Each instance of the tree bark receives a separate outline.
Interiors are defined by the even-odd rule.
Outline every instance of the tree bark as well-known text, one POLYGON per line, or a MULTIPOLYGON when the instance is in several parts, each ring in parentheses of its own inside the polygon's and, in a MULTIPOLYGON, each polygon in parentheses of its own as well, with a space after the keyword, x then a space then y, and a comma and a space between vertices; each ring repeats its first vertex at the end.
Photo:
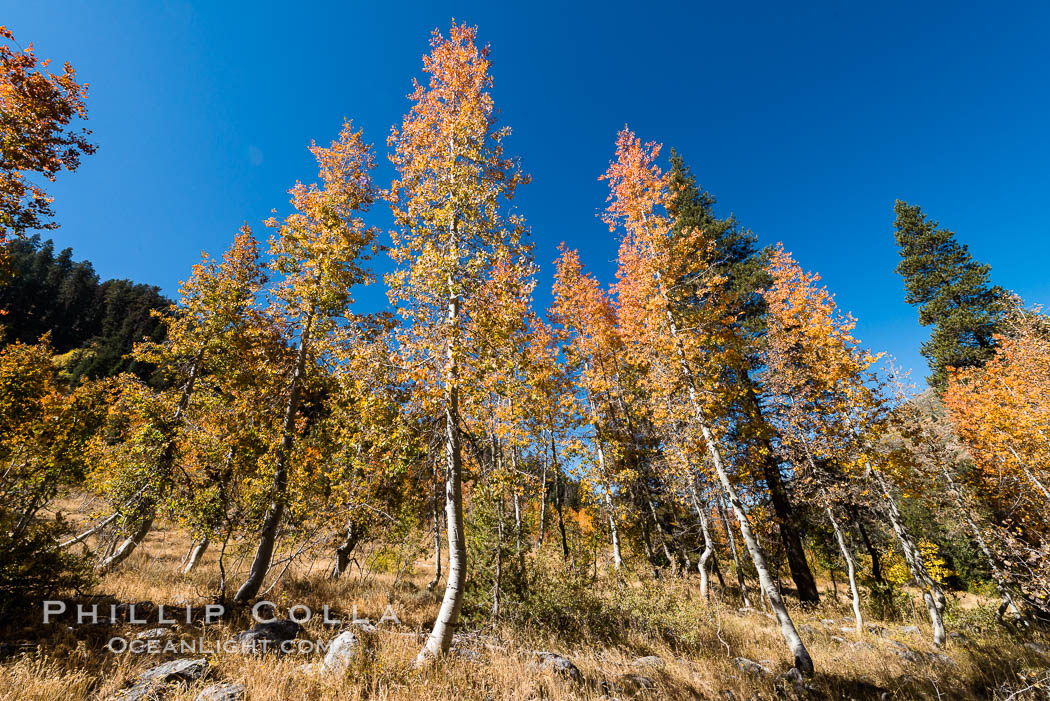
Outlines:
POLYGON ((853 509, 853 521, 855 524, 863 545, 872 561, 872 576, 875 581, 883 584, 884 580, 882 573, 880 556, 870 539, 866 529, 858 514, 853 509))
POLYGON ((715 556, 713 554, 710 560, 712 570, 716 576, 719 582, 720 589, 723 593, 727 589, 723 575, 719 563, 719 559, 715 556))
POLYGON ((359 529, 355 528, 352 519, 347 523, 346 535, 342 543, 335 549, 336 555, 336 561, 332 573, 332 578, 338 578, 344 575, 348 570, 352 554, 356 546, 360 539, 359 529))
POLYGON ((542 463, 541 474, 541 478, 540 501, 538 545, 542 547, 545 539, 546 523, 547 484, 547 461, 545 458, 542 463))
POLYGON ((959 510, 970 529, 989 565, 997 588, 1003 600, 1004 607, 999 609, 1001 613, 1005 607, 1011 609, 1018 617, 1023 619, 1024 615, 1015 602, 1009 589, 1007 579, 997 562, 980 529, 974 520, 970 511, 966 505, 960 488, 954 480, 946 467, 941 462, 940 467, 942 474, 945 478, 959 510))
POLYGON ((861 635, 863 631, 863 621, 860 603, 860 595, 856 580, 856 566, 853 554, 848 546, 843 532, 830 504, 825 509, 833 529, 839 548, 847 567, 847 572, 852 600, 857 636, 861 635))
POLYGON ((751 608, 752 606, 747 585, 739 555, 732 527, 730 523, 724 505, 723 498, 720 493, 717 498, 717 504, 719 513, 727 538, 734 563, 734 567, 744 607, 751 608))
POLYGON ((705 416, 698 395, 695 377, 687 361, 668 298, 664 294, 669 331, 675 341, 679 361, 687 383, 688 392, 695 420, 700 429, 715 471, 736 517, 745 544, 758 574, 760 584, 779 623, 782 635, 794 658, 796 668, 802 675, 811 676, 814 671, 812 659, 798 633, 767 568, 765 554, 751 529, 749 520, 738 495, 724 467, 718 445, 705 416))
POLYGON ((432 506, 432 517, 434 533, 434 543, 435 573, 433 578, 426 586, 427 591, 433 591, 437 586, 441 578, 442 573, 441 554, 441 529, 439 503, 441 492, 439 486, 437 469, 436 464, 433 469, 434 491, 432 506))
POLYGON ((563 509, 563 492, 560 465, 557 456, 553 427, 550 432, 550 445, 552 462, 551 466, 554 471, 555 487, 555 502, 558 518, 558 523, 560 534, 564 560, 568 562, 570 554, 567 539, 563 509))
POLYGON ((446 524, 449 552, 449 569, 444 596, 432 632, 416 660, 417 666, 448 652, 459 617, 464 591, 467 555, 463 525, 463 514, 461 474, 462 453, 459 420, 459 372, 457 356, 460 302, 451 276, 448 281, 449 292, 446 351, 445 403, 446 435, 445 446, 446 468, 446 524))
POLYGON ((189 574, 192 570, 196 568, 203 556, 209 545, 209 541, 208 537, 204 537, 195 544, 190 553, 187 561, 182 571, 182 574, 189 574))
POLYGON ((499 497, 497 516, 497 541, 492 614, 494 618, 499 618, 501 611, 501 590, 503 571, 504 515, 504 496, 501 490, 499 497))
POLYGON ((946 637, 941 612, 944 608, 943 593, 929 575, 922 560, 921 554, 904 525, 888 485, 882 475, 877 470, 869 469, 869 473, 873 475, 878 487, 883 494, 886 512, 899 543, 916 585, 920 590, 927 608, 933 630, 933 642, 935 646, 942 646, 946 637))
MULTIPOLYGON (((813 575, 807 561, 802 541, 801 530, 798 526, 801 522, 788 495, 781 471, 768 437, 761 436, 764 457, 761 461, 762 473, 770 493, 771 501, 788 565, 800 602, 807 604, 819 604, 819 592, 813 575)), ((757 423, 764 423, 755 385, 745 369, 743 375, 746 391, 746 401, 749 414, 757 423)))
MULTIPOLYGON (((512 491, 515 525, 515 543, 516 553, 520 559, 522 556, 523 532, 523 527, 521 501, 521 497, 516 482, 512 487, 512 491)), ((511 449, 512 473, 517 481, 518 475, 517 447, 511 449)))
POLYGON ((709 598, 708 588, 709 584, 709 561, 714 552, 713 544, 709 529, 707 514, 700 504, 696 489, 695 479, 690 481, 690 494, 693 506, 700 522, 704 545, 704 550, 699 557, 697 568, 701 577, 700 590, 703 598, 709 598))

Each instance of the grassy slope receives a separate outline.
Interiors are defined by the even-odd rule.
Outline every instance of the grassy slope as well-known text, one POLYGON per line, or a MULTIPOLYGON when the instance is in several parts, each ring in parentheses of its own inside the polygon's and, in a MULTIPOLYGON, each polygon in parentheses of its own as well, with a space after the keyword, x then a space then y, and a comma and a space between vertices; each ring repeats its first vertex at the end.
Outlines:
MULTIPOLYGON (((478 651, 476 660, 457 654, 420 672, 411 665, 438 606, 439 595, 424 591, 433 571, 417 562, 398 579, 395 574, 353 574, 337 582, 324 577, 327 560, 305 560, 287 572, 280 584, 266 597, 284 610, 293 603, 304 603, 318 613, 325 604, 345 615, 356 602, 359 614, 375 621, 391 601, 403 623, 364 637, 362 651, 347 674, 336 678, 300 668, 320 656, 253 657, 224 652, 210 657, 209 681, 231 680, 246 683, 249 699, 503 699, 632 697, 625 675, 640 674, 654 681, 658 689, 648 697, 666 699, 721 698, 778 698, 777 677, 791 665, 774 622, 764 612, 739 613, 731 596, 723 603, 701 601, 694 576, 646 583, 602 581, 591 586, 580 604, 552 602, 565 624, 481 627, 461 635, 458 647, 478 651), (554 650, 570 658, 581 670, 584 682, 576 684, 535 666, 534 650, 554 650), (739 656, 762 662, 775 674, 754 676, 739 669, 732 660, 739 656), (589 610, 604 605, 614 612, 599 626, 588 620, 589 610), (650 654, 662 658, 663 667, 640 667, 633 660, 650 654), (602 684, 616 683, 620 692, 602 684)), ((950 640, 943 652, 950 660, 907 661, 890 650, 894 639, 921 653, 932 653, 927 629, 920 620, 921 635, 900 632, 900 623, 886 625, 890 632, 886 638, 866 633, 861 641, 841 628, 849 624, 847 602, 827 602, 814 611, 792 611, 819 671, 804 697, 821 698, 923 698, 996 698, 1002 698, 1044 675, 1049 661, 996 625, 954 625, 966 638, 950 640)), ((128 684, 137 673, 171 656, 116 655, 100 650, 109 636, 122 633, 131 638, 147 625, 91 631, 89 626, 70 632, 57 625, 45 632, 31 625, 6 637, 28 641, 47 634, 38 651, 2 660, 0 697, 44 699, 107 698, 128 684)), ((120 570, 105 577, 95 589, 123 602, 148 601, 178 605, 207 603, 218 582, 217 551, 210 551, 199 569, 187 577, 175 573, 190 544, 182 532, 163 524, 120 570)), ((250 626, 246 612, 230 621, 209 626, 207 639, 223 640, 250 626)), ((329 639, 336 634, 316 620, 307 624, 307 638, 329 639)), ((194 699, 201 684, 190 688, 172 688, 166 699, 194 699)), ((177 626, 181 638, 199 637, 199 627, 177 626)), ((1034 691, 1013 698, 1047 698, 1034 691)), ((226 568, 246 567, 230 557, 226 568)), ((966 611, 958 615, 979 620, 966 611)))

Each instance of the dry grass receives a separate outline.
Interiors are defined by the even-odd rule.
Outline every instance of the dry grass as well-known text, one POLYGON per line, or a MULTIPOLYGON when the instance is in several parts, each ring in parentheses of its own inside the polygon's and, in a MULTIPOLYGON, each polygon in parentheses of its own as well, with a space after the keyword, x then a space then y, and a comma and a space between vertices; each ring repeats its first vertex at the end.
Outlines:
MULTIPOLYGON (((305 667, 320 660, 319 653, 255 656, 224 652, 210 655, 207 681, 190 687, 171 687, 165 699, 194 699, 205 682, 236 681, 246 684, 248 699, 583 699, 639 696, 663 699, 720 699, 728 689, 736 699, 795 697, 796 691, 776 678, 791 666, 775 623, 763 612, 738 613, 728 597, 725 604, 703 602, 690 578, 651 583, 603 581, 592 590, 609 592, 609 602, 628 617, 616 639, 581 639, 539 625, 491 625, 463 634, 456 648, 476 650, 476 658, 454 654, 420 671, 412 663, 438 607, 438 596, 424 591, 432 572, 418 564, 401 575, 355 571, 339 581, 324 578, 327 560, 298 562, 267 597, 283 612, 293 603, 307 604, 318 615, 306 625, 306 640, 330 640, 336 633, 318 620, 323 605, 330 605, 336 617, 347 618, 355 603, 359 614, 376 621, 391 602, 402 625, 385 625, 378 634, 363 636, 361 652, 345 675, 322 674, 305 667), (534 649, 559 651, 576 664, 584 679, 578 684, 535 666, 534 649), (733 664, 737 656, 761 662, 774 674, 753 676, 733 664), (633 692, 625 675, 644 675, 656 684, 656 692, 633 692), (661 657, 663 667, 639 667, 634 660, 647 654, 661 657)), ((819 672, 801 697, 929 699, 1003 698, 1044 676, 1048 660, 1000 628, 966 629, 964 639, 951 639, 938 660, 920 621, 923 635, 857 636, 840 630, 849 612, 845 602, 829 602, 812 611, 793 611, 819 672), (928 657, 912 663, 890 651, 893 638, 928 657), (825 619, 836 619, 833 627, 820 622, 825 619)), ((35 640, 44 634, 36 650, 3 659, 0 698, 62 700, 108 698, 128 686, 137 674, 173 655, 114 655, 102 649, 111 635, 133 636, 145 626, 42 627, 29 621, 25 628, 8 632, 7 640, 35 640)), ((180 606, 208 604, 219 582, 216 551, 209 552, 202 566, 188 577, 175 573, 190 544, 180 531, 163 526, 118 571, 104 577, 95 589, 122 602, 148 601, 180 606)), ((209 641, 223 641, 250 626, 248 611, 236 611, 229 619, 208 626, 203 635, 209 641)), ((202 635, 200 625, 176 625, 179 638, 190 641, 202 635)), ((1046 697, 1036 688, 1014 698, 1046 697)), ((235 556, 227 565, 237 569, 235 556)))

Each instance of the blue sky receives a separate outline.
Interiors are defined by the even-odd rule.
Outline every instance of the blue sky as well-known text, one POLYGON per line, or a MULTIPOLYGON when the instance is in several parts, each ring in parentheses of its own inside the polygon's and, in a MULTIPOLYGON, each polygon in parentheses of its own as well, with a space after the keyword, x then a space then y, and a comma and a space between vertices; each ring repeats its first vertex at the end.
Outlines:
MULTIPOLYGON (((917 348, 927 334, 904 301, 892 233, 894 198, 915 202, 958 234, 977 259, 992 264, 995 282, 1019 293, 1029 304, 1050 302, 1050 170, 1050 3, 615 3, 455 3, 87 1, 0 1, 2 20, 23 44, 34 42, 39 56, 71 62, 90 85, 89 122, 100 148, 79 170, 49 187, 62 228, 52 234, 58 247, 72 246, 77 257, 92 260, 101 275, 155 284, 171 295, 203 250, 220 254, 244 220, 256 226, 274 208, 287 212, 287 187, 316 176, 307 143, 334 139, 345 115, 382 151, 391 125, 400 122, 432 28, 447 29, 451 18, 479 25, 479 41, 492 44, 495 103, 514 132, 507 144, 534 178, 516 200, 530 224, 543 272, 538 302, 546 304, 556 246, 565 240, 604 281, 612 282, 616 243, 595 215, 604 206, 605 188, 597 180, 612 156, 615 132, 627 122, 642 138, 675 147, 718 200, 719 214, 733 213, 766 244, 782 240, 807 269, 819 271, 841 305, 859 318, 858 335, 865 344, 894 355, 921 380, 927 370, 917 348)), ((385 299, 380 286, 358 296, 373 309, 385 299)), ((384 158, 379 181, 392 175, 384 158)))

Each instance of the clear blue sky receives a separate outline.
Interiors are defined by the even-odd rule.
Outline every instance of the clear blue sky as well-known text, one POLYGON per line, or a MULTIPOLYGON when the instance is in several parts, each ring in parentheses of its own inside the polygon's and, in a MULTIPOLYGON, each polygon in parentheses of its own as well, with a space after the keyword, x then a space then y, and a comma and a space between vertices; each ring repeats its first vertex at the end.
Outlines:
MULTIPOLYGON (((479 40, 492 44, 496 103, 514 134, 507 144, 534 177, 517 202, 530 223, 543 271, 538 302, 548 302, 551 264, 561 240, 579 249, 587 265, 611 282, 617 245, 594 215, 604 205, 605 189, 597 180, 611 158, 616 130, 627 123, 643 138, 676 147, 719 202, 719 214, 733 213, 765 243, 782 240, 807 269, 819 271, 843 307, 858 316, 861 341, 894 355, 920 379, 927 373, 917 347, 927 334, 903 299, 892 232, 894 198, 912 201, 958 233, 977 259, 992 264, 994 281, 1021 294, 1028 303, 1050 303, 1050 173, 1050 4, 1044 3, 770 3, 746 2, 549 4, 480 2, 447 3, 94 1, 0 0, 0 20, 45 57, 71 61, 91 87, 88 109, 99 152, 50 188, 62 226, 52 238, 93 262, 100 274, 155 284, 171 295, 203 250, 219 254, 244 220, 256 225, 275 207, 287 211, 287 187, 315 175, 307 143, 333 139, 346 115, 382 150, 391 124, 399 122, 432 27, 447 29, 451 18, 479 25, 479 40)), ((378 286, 359 297, 372 308, 384 299, 378 286)), ((389 164, 383 159, 380 181, 389 179, 389 164)))

